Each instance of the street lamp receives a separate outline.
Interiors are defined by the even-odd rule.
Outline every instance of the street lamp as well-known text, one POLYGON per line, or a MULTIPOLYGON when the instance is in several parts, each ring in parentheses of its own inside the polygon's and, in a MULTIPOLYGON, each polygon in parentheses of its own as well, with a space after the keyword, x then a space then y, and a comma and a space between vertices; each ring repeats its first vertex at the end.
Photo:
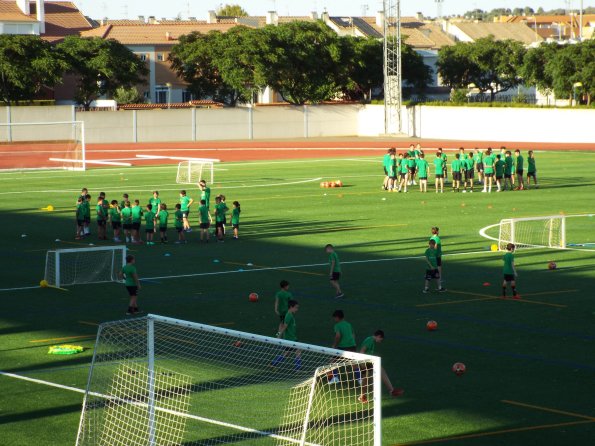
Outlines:
POLYGON ((168 91, 168 109, 170 108, 171 104, 171 94, 172 84, 169 82, 168 82, 164 85, 167 87, 168 91))

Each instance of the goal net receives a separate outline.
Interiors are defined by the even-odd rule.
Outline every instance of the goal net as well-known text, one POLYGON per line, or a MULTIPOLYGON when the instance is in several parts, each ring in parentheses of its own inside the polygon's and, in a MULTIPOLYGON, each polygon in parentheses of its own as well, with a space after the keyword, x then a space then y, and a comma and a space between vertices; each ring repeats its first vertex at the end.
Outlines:
POLYGON ((126 246, 109 246, 107 247, 95 247, 51 250, 46 252, 45 280, 51 285, 58 287, 79 284, 119 281, 119 275, 125 262, 126 246))
POLYGON ((515 244, 516 249, 529 248, 566 248, 566 215, 524 218, 502 219, 499 226, 498 246, 500 250, 506 250, 506 246, 509 242, 515 244))
POLYGON ((177 172, 176 183, 181 184, 197 184, 199 181, 204 179, 208 183, 214 183, 214 163, 217 161, 210 159, 193 159, 191 160, 184 160, 179 163, 177 172))
POLYGON ((255 445, 379 446, 381 442, 380 358, 272 338, 153 315, 102 324, 99 328, 80 420, 77 446, 105 445, 123 446, 244 444, 255 445), (364 394, 368 402, 360 402, 364 394))
POLYGON ((86 166, 85 157, 85 138, 84 121, 66 121, 63 122, 0 123, 0 170, 49 169, 56 169, 85 170, 86 166))

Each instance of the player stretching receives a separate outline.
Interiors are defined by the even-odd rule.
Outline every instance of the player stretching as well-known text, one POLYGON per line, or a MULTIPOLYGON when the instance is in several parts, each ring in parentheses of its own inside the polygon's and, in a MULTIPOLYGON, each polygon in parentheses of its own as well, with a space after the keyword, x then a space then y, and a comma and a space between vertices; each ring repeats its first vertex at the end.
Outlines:
MULTIPOLYGON (((296 327, 295 314, 299 309, 299 303, 293 299, 288 302, 288 309, 283 324, 280 325, 279 336, 288 341, 298 341, 296 327)), ((302 364, 301 357, 301 351, 298 349, 289 347, 285 347, 282 353, 275 357, 271 364, 272 367, 277 367, 282 362, 283 362, 289 353, 294 352, 295 356, 294 366, 295 370, 299 370, 302 364)))
POLYGON ((502 285, 502 298, 506 298, 507 284, 510 284, 512 291, 513 299, 518 299, 520 298, 517 292, 516 287, 516 278, 518 275, 515 268, 514 257, 515 245, 509 242, 506 247, 507 251, 503 258, 504 265, 503 266, 503 273, 504 277, 502 285))
MULTIPOLYGON (((359 347, 359 353, 370 355, 374 355, 376 344, 381 343, 384 339, 385 335, 382 330, 376 330, 373 336, 366 337, 359 347)), ((361 371, 361 375, 362 385, 360 397, 357 399, 363 403, 367 403, 368 401, 367 396, 372 378, 368 367, 362 366, 361 371)), ((404 394, 404 390, 401 388, 394 388, 384 368, 381 366, 381 378, 389 393, 393 397, 397 397, 404 394)))

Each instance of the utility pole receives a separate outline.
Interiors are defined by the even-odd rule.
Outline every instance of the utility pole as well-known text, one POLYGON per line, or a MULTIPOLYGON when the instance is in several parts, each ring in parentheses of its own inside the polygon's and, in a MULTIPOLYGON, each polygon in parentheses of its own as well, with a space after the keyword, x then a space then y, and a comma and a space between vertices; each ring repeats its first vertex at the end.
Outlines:
POLYGON ((390 135, 396 135, 402 132, 402 119, 401 115, 402 101, 402 74, 401 51, 401 23, 400 0, 383 0, 384 22, 384 101, 385 123, 385 134, 390 135))

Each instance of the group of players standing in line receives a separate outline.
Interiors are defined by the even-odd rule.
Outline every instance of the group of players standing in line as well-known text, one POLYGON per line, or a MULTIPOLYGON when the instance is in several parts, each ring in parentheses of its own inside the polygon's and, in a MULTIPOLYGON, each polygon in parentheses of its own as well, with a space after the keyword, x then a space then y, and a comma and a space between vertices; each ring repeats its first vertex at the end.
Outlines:
MULTIPOLYGON (((530 188, 532 179, 534 188, 538 188, 535 159, 533 150, 528 150, 526 184, 524 179, 525 167, 525 160, 518 149, 513 153, 502 146, 498 155, 490 148, 483 151, 477 148, 466 153, 462 146, 455 155, 450 164, 450 171, 452 178, 452 192, 473 192, 476 171, 478 184, 483 185, 482 192, 489 194, 492 190, 492 186, 496 185, 496 192, 507 190, 522 190, 530 188)), ((397 154, 396 148, 390 148, 383 158, 383 169, 385 174, 382 189, 394 192, 408 192, 408 187, 417 185, 416 178, 419 182, 419 190, 427 193, 427 184, 431 169, 421 146, 418 142, 417 146, 411 144, 408 150, 397 154)), ((435 193, 444 193, 444 185, 448 180, 449 165, 447 154, 439 147, 433 161, 435 181, 435 193)))
MULTIPOLYGON (((97 234, 99 240, 107 240, 107 227, 109 222, 113 231, 113 241, 117 243, 123 242, 137 244, 143 243, 141 236, 141 226, 144 219, 145 225, 145 244, 154 245, 154 236, 158 229, 161 243, 168 243, 168 226, 170 213, 167 204, 160 199, 158 191, 154 191, 152 196, 143 209, 138 199, 131 201, 128 194, 123 194, 121 201, 115 200, 108 201, 104 192, 100 192, 95 208, 96 212, 97 234)), ((185 234, 192 231, 189 216, 194 200, 188 196, 186 190, 180 190, 179 201, 175 206, 174 216, 174 226, 178 236, 176 244, 188 243, 185 234)), ((203 179, 198 184, 201 194, 198 210, 200 233, 200 241, 208 242, 210 237, 209 229, 214 220, 210 212, 210 202, 211 190, 203 179)), ((91 211, 91 196, 88 192, 87 188, 83 188, 77 200, 76 211, 77 228, 75 239, 81 239, 90 235, 91 211)), ((224 195, 219 195, 215 197, 214 217, 216 229, 215 234, 217 241, 224 242, 225 228, 229 209, 226 204, 224 195)), ((233 229, 233 239, 239 239, 239 223, 241 210, 239 202, 234 201, 231 213, 231 222, 233 229)))

